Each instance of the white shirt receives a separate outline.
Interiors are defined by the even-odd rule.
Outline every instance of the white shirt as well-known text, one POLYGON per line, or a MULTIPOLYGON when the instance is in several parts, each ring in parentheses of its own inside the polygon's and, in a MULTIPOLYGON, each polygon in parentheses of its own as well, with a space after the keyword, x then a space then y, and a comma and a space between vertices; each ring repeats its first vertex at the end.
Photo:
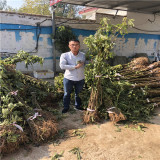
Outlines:
POLYGON ((75 66, 77 66, 77 61, 80 61, 85 63, 85 55, 84 53, 79 51, 79 53, 75 56, 71 51, 69 52, 63 53, 60 58, 60 68, 64 70, 65 70, 64 78, 66 78, 73 81, 79 81, 84 79, 84 65, 77 69, 75 69, 75 66))

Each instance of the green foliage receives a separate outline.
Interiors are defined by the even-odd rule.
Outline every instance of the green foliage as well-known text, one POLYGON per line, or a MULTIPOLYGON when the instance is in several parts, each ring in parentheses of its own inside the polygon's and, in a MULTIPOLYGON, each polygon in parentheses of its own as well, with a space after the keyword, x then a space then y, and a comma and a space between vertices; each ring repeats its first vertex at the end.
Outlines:
POLYGON ((0 0, 0 10, 2 10, 6 7, 7 3, 7 1, 5 0, 0 0))
POLYGON ((69 46, 68 48, 69 40, 74 39, 76 39, 76 36, 73 32, 71 28, 72 27, 66 26, 59 26, 56 31, 55 37, 52 36, 54 35, 51 35, 51 38, 56 38, 55 39, 55 45, 57 50, 63 52, 63 53, 69 51, 69 46))
POLYGON ((32 55, 22 50, 20 50, 15 56, 7 58, 4 60, 2 61, 5 62, 7 64, 15 64, 19 62, 23 62, 24 60, 26 67, 27 69, 29 64, 30 65, 31 65, 35 63, 40 63, 42 65, 44 60, 42 60, 44 59, 35 55, 32 55))
POLYGON ((7 11, 11 11, 9 12, 13 11, 11 12, 17 12, 19 10, 17 8, 13 8, 12 6, 7 5, 7 1, 5 0, 0 0, 0 10, 7 11))
POLYGON ((1 97, 2 105, 0 106, 0 110, 2 110, 1 114, 0 115, 2 119, 4 119, 3 123, 0 125, 6 125, 16 122, 22 122, 23 120, 22 115, 20 111, 22 110, 18 109, 24 105, 20 102, 17 103, 11 95, 10 93, 1 97))
POLYGON ((80 18, 78 14, 77 14, 83 7, 75 5, 62 3, 57 3, 56 5, 55 14, 56 16, 70 18, 80 18))
POLYGON ((59 73, 59 75, 54 78, 54 86, 57 91, 62 92, 63 92, 63 80, 64 76, 63 73, 59 73))
POLYGON ((33 14, 47 15, 51 15, 51 12, 49 8, 50 7, 48 3, 48 0, 24 0, 24 4, 23 5, 18 11, 19 12, 33 14))

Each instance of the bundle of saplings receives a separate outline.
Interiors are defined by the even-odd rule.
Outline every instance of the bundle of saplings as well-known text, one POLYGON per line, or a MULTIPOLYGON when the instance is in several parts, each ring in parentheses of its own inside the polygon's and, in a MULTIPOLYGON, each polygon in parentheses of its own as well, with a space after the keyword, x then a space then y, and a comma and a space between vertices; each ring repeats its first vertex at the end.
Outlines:
POLYGON ((115 66, 110 68, 110 74, 107 74, 104 83, 103 87, 104 89, 104 98, 103 109, 107 107, 107 112, 109 113, 110 117, 113 121, 118 121, 127 119, 131 121, 144 121, 149 119, 153 112, 154 108, 159 106, 160 104, 160 63, 158 62, 152 63, 154 64, 149 64, 148 58, 144 57, 140 57, 140 58, 133 59, 131 62, 125 65, 121 65, 115 66), (117 108, 120 112, 115 111, 115 108, 113 110, 113 106, 117 108))
POLYGON ((108 64, 108 60, 114 56, 112 51, 115 45, 116 40, 118 35, 124 36, 127 32, 128 27, 133 27, 133 21, 123 17, 122 24, 111 24, 110 20, 104 17, 101 21, 101 26, 94 35, 87 37, 84 41, 87 46, 88 46, 91 59, 90 63, 86 67, 86 82, 89 87, 90 91, 90 96, 86 113, 84 115, 84 123, 89 123, 98 121, 102 119, 110 117, 112 121, 117 122, 121 120, 140 121, 149 119, 154 107, 159 105, 160 90, 159 87, 160 83, 159 78, 159 62, 149 65, 149 61, 144 58, 136 59, 125 65, 118 65, 113 67, 108 64))
POLYGON ((42 109, 39 104, 45 100, 47 96, 53 96, 53 102, 56 97, 56 92, 52 86, 48 82, 44 81, 25 75, 18 71, 16 71, 15 66, 17 62, 25 61, 26 67, 30 64, 37 63, 43 63, 43 59, 37 56, 31 55, 21 50, 18 54, 13 57, 1 60, 0 71, 0 78, 1 88, 0 92, 1 96, 0 113, 0 151, 2 154, 9 153, 14 151, 18 148, 20 144, 23 144, 29 141, 31 141, 37 144, 41 143, 41 142, 45 141, 54 136, 57 131, 57 124, 53 115, 42 109))

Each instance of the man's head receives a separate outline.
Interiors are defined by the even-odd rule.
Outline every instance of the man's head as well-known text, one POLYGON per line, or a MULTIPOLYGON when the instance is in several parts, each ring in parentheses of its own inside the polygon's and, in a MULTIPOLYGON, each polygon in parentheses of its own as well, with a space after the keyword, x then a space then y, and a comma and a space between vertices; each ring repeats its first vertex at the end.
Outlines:
POLYGON ((69 47, 71 51, 74 55, 77 55, 79 51, 80 45, 80 44, 79 40, 73 39, 74 40, 70 40, 69 43, 69 47))

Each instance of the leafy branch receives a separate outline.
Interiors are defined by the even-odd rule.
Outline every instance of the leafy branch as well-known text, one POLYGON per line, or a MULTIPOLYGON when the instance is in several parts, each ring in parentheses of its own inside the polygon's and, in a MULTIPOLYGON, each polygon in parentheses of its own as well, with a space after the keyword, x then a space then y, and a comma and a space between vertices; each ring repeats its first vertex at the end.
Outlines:
POLYGON ((82 158, 80 154, 82 153, 79 148, 80 147, 77 147, 73 148, 73 149, 68 152, 70 152, 77 155, 77 160, 81 160, 81 158, 82 158))
POLYGON ((7 58, 4 60, 3 61, 4 63, 9 64, 15 65, 15 64, 19 62, 23 62, 24 60, 26 67, 27 69, 28 67, 28 65, 33 65, 34 63, 38 63, 42 65, 44 60, 44 59, 35 55, 31 55, 31 54, 26 52, 22 50, 20 50, 15 56, 7 58))

